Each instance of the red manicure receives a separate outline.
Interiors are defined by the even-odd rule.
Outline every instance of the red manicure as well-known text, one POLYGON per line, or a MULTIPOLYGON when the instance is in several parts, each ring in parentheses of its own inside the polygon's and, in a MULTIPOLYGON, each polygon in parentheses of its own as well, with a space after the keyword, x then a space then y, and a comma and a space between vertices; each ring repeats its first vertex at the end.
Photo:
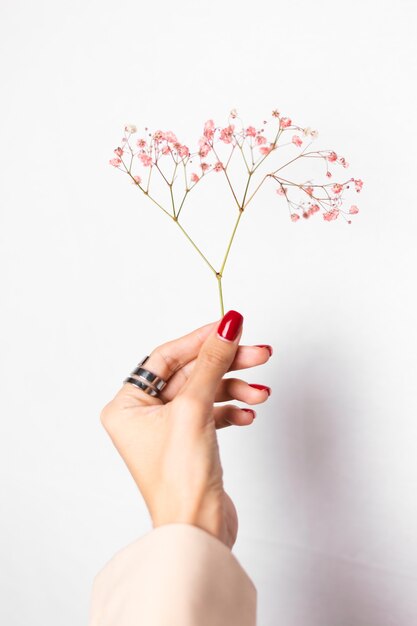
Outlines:
POLYGON ((249 386, 259 390, 265 390, 268 392, 268 396, 272 395, 271 394, 271 388, 267 386, 259 384, 249 384, 249 386))
POLYGON ((256 347, 267 348, 270 354, 270 356, 272 356, 273 350, 271 345, 261 344, 257 344, 256 347))
POLYGON ((245 408, 244 408, 240 410, 247 412, 252 413, 252 418, 254 419, 256 418, 256 414, 254 410, 245 408))
POLYGON ((242 325, 243 321, 243 316, 236 311, 230 310, 225 314, 218 327, 217 331, 219 336, 229 341, 234 341, 238 334, 242 325))

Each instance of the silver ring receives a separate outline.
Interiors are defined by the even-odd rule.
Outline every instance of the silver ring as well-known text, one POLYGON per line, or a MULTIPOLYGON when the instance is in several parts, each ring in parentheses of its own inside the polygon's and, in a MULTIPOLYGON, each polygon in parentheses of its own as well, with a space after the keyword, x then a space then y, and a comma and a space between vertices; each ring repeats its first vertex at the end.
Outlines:
POLYGON ((145 356, 142 360, 131 373, 123 382, 126 383, 131 383, 149 395, 156 396, 164 387, 168 383, 159 376, 148 370, 142 367, 149 358, 149 356, 145 356))

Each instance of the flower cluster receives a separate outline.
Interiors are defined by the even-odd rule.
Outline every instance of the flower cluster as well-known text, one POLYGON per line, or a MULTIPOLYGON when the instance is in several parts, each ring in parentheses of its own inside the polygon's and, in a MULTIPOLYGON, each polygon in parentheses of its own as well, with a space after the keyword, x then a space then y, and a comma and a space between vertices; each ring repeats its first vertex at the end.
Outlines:
POLYGON ((342 181, 330 181, 334 175, 332 167, 348 168, 346 159, 333 150, 316 150, 311 147, 318 135, 316 130, 295 124, 290 117, 283 115, 277 110, 272 111, 272 118, 257 125, 245 125, 234 108, 230 113, 227 124, 218 127, 212 119, 205 122, 199 139, 195 146, 185 144, 171 131, 157 130, 151 133, 146 126, 142 133, 132 124, 126 125, 123 136, 110 161, 111 165, 128 175, 143 193, 175 221, 214 273, 219 284, 222 305, 221 280, 231 245, 241 216, 260 188, 268 181, 273 181, 277 193, 286 203, 290 220, 294 222, 312 217, 320 212, 325 222, 329 222, 341 217, 350 225, 352 216, 359 212, 355 203, 345 208, 345 196, 350 191, 361 192, 363 180, 352 178, 342 181), (178 221, 189 193, 211 173, 215 175, 223 174, 225 183, 230 189, 232 200, 238 210, 236 223, 221 266, 217 271, 178 221), (321 163, 322 181, 310 179, 302 181, 294 173, 294 168, 308 159, 321 163), (168 186, 170 201, 167 207, 151 193, 151 183, 154 179, 153 172, 168 186), (230 171, 231 160, 239 159, 242 173, 239 182, 244 182, 244 192, 239 196, 230 171))

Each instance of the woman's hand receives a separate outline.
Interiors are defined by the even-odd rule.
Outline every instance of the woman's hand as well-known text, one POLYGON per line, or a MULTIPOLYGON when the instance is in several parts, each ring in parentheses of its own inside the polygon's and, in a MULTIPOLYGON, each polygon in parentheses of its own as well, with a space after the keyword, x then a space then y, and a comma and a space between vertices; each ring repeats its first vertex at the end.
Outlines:
POLYGON ((146 502, 154 527, 171 523, 187 523, 195 525, 214 535, 231 549, 236 540, 238 524, 236 511, 230 497, 224 492, 216 429, 232 425, 251 425, 255 416, 254 411, 229 404, 213 407, 214 403, 236 399, 252 405, 264 402, 270 394, 269 388, 261 385, 253 386, 237 378, 222 378, 227 371, 244 369, 265 363, 273 352, 270 346, 239 346, 243 319, 239 313, 230 310, 221 321, 206 325, 180 338, 161 345, 152 352, 146 363, 146 368, 166 380, 167 384, 157 397, 152 397, 130 383, 125 383, 111 402, 104 407, 99 418, 125 462, 146 502))

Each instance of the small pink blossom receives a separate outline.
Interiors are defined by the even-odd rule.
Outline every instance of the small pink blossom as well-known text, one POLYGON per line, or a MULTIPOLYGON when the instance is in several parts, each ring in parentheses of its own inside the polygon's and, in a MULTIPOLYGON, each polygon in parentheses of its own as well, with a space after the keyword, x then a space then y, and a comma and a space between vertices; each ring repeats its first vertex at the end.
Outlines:
POLYGON ((120 163, 121 163, 121 159, 119 158, 114 158, 109 161, 109 164, 115 167, 119 167, 120 163))
POLYGON ((208 163, 204 162, 201 162, 200 166, 203 172, 207 171, 209 168, 210 167, 208 163))
POLYGON ((349 167, 349 163, 344 159, 346 158, 340 157, 339 156, 339 161, 341 165, 345 168, 349 167))
POLYGON ((303 188, 306 193, 311 196, 312 196, 314 192, 314 188, 312 186, 308 186, 303 188))
POLYGON ((141 179, 138 175, 134 175, 136 176, 133 176, 133 178, 136 184, 139 185, 140 185, 141 181, 141 179))
POLYGON ((333 209, 329 211, 324 213, 323 212, 323 216, 324 220, 329 221, 335 220, 338 216, 339 214, 339 209, 333 209))
POLYGON ((250 126, 246 129, 246 136, 255 137, 257 133, 257 132, 255 128, 256 127, 250 126))
POLYGON ((176 136, 172 131, 168 131, 164 133, 164 137, 168 143, 177 143, 178 141, 177 137, 176 136))
POLYGON ((123 149, 119 147, 115 149, 114 152, 118 157, 122 157, 123 155, 123 149))
POLYGON ((197 183, 200 179, 200 178, 196 173, 192 173, 191 176, 191 180, 193 183, 197 183))
POLYGON ((291 124, 292 122, 290 118, 284 117, 280 119, 280 127, 283 128, 288 128, 291 124))
POLYGON ((333 151, 331 151, 327 156, 327 160, 330 162, 335 162, 337 159, 338 158, 336 153, 333 151))
POLYGON ((271 145, 269 146, 263 146, 259 148, 261 154, 266 155, 270 153, 273 149, 273 146, 271 145))
POLYGON ((310 207, 311 214, 315 214, 314 213, 319 211, 320 209, 319 205, 315 204, 310 207))
POLYGON ((228 144, 232 142, 234 129, 236 127, 233 125, 229 125, 229 126, 221 130, 220 136, 220 140, 228 144))
POLYGON ((281 196, 285 196, 286 194, 286 190, 284 186, 279 186, 281 187, 277 188, 276 193, 281 196))
POLYGON ((358 192, 360 192, 362 189, 363 185, 363 181, 359 179, 355 179, 354 182, 355 186, 355 190, 358 192))
POLYGON ((349 210, 349 214, 357 214, 359 211, 358 207, 356 205, 352 205, 349 210))
POLYGON ((261 134, 258 134, 255 139, 255 141, 258 146, 266 143, 267 141, 265 136, 261 134))
POLYGON ((301 147, 303 142, 302 141, 300 137, 296 135, 295 134, 292 138, 292 143, 298 147, 301 147))
POLYGON ((337 183, 333 185, 331 189, 334 194, 340 194, 343 190, 343 185, 338 183, 337 183))
POLYGON ((205 122, 203 135, 208 139, 212 139, 214 134, 215 126, 214 121, 211 119, 205 122))
POLYGON ((139 153, 138 157, 144 166, 147 167, 151 165, 152 163, 152 158, 146 154, 144 153, 140 154, 139 153))
POLYGON ((329 171, 326 172, 326 177, 331 178, 332 176, 331 172, 329 171))
POLYGON ((154 140, 159 143, 160 142, 166 139, 165 133, 161 130, 158 130, 154 132, 153 137, 154 140))
POLYGON ((292 213, 291 216, 291 220, 294 222, 298 221, 300 219, 298 214, 294 213, 292 213))
POLYGON ((168 146, 170 145, 165 145, 162 149, 162 154, 165 155, 169 154, 171 151, 170 147, 168 146))
POLYGON ((188 157, 190 154, 189 148, 187 146, 183 145, 181 145, 178 149, 178 153, 180 157, 188 157))
POLYGON ((125 131, 132 134, 137 132, 137 127, 135 125, 131 124, 127 124, 125 127, 125 131))
POLYGON ((272 116, 276 118, 278 118, 280 114, 278 110, 277 111, 276 109, 272 111, 272 116))
POLYGON ((207 155, 210 151, 210 146, 206 145, 205 145, 200 148, 199 155, 202 157, 206 157, 207 155))
POLYGON ((142 139, 137 140, 136 145, 140 148, 144 148, 146 145, 146 140, 142 138, 142 139))
POLYGON ((214 171, 218 172, 222 171, 224 167, 222 162, 217 162, 214 166, 214 171))

